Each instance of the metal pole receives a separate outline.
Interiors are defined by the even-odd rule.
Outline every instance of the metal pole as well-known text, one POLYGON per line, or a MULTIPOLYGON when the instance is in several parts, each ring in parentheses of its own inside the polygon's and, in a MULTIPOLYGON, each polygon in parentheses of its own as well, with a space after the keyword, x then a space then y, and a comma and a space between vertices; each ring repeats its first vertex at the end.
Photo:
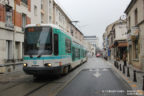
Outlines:
POLYGON ((123 72, 125 75, 125 66, 123 64, 123 72))
POLYGON ((129 67, 127 67, 127 77, 130 77, 129 67))
POLYGON ((133 81, 136 82, 137 82, 136 73, 135 69, 133 72, 134 74, 133 73, 134 76, 133 81))

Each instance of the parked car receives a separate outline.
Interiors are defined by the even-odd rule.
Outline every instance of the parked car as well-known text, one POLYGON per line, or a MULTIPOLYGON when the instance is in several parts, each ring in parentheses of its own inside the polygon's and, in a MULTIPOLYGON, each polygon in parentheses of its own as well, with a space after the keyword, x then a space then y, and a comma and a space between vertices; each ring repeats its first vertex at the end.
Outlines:
POLYGON ((101 55, 102 54, 98 53, 97 52, 96 57, 101 57, 101 55))

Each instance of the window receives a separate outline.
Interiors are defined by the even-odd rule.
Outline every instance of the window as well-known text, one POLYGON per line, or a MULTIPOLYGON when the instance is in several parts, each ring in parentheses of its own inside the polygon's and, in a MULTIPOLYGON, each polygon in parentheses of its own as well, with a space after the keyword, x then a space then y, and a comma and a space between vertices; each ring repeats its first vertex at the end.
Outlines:
POLYGON ((59 45, 58 40, 59 42, 58 38, 58 34, 54 34, 54 55, 58 55, 59 51, 58 49, 59 49, 58 43, 59 45))
POLYGON ((44 9, 44 2, 45 1, 41 0, 41 9, 44 9))
POLYGON ((26 25, 26 15, 24 14, 22 14, 22 28, 23 32, 26 25))
POLYGON ((28 4, 28 0, 21 0, 21 2, 25 3, 27 5, 28 4))
POLYGON ((12 59, 12 41, 8 40, 6 42, 6 59, 8 60, 12 59))
POLYGON ((80 60, 80 49, 76 48, 75 49, 75 58, 79 58, 80 60))
POLYGON ((73 30, 71 28, 71 34, 73 37, 73 30))
POLYGON ((6 6, 6 27, 14 28, 12 27, 14 27, 12 21, 12 7, 11 7, 7 5, 6 6))
POLYGON ((37 6, 35 4, 34 9, 34 15, 37 16, 37 6))
POLYGON ((76 48, 72 47, 72 61, 76 60, 75 59, 75 49, 76 48))
POLYGON ((129 17, 128 19, 129 25, 129 29, 131 26, 131 17, 129 17))
POLYGON ((71 53, 71 40, 66 38, 65 41, 66 49, 66 53, 71 53))
POLYGON ((15 45, 15 56, 16 54, 15 58, 18 60, 21 59, 20 54, 21 53, 20 48, 20 42, 16 42, 15 45))
POLYGON ((138 49, 138 41, 137 39, 134 43, 134 51, 135 49, 134 56, 135 58, 133 59, 138 59, 139 58, 138 55, 139 54, 138 49))
POLYGON ((138 12, 136 8, 135 13, 135 25, 139 24, 138 23, 138 12))
POLYGON ((44 16, 41 12, 41 23, 44 23, 44 16))
POLYGON ((52 19, 50 15, 49 18, 49 23, 52 23, 52 19))

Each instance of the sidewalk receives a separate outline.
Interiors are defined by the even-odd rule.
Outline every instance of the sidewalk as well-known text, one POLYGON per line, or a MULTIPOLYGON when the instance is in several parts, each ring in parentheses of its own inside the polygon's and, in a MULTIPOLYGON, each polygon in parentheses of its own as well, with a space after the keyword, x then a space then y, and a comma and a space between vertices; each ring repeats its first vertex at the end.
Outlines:
POLYGON ((5 74, 0 74, 0 83, 4 83, 13 82, 19 81, 19 80, 30 76, 28 75, 27 75, 22 71, 16 71, 18 72, 13 72, 5 74))
POLYGON ((119 73, 126 82, 130 85, 134 92, 135 90, 137 92, 137 96, 144 96, 144 88, 143 90, 144 84, 143 80, 144 72, 141 71, 135 68, 131 65, 127 64, 127 67, 126 65, 124 69, 126 70, 123 70, 123 61, 118 61, 118 63, 116 67, 114 64, 114 60, 109 60, 108 62, 112 64, 114 69, 119 73), (136 71, 136 75, 134 79, 134 71, 136 71), (129 69, 129 74, 128 71, 128 67, 129 69), (121 65, 121 69, 120 67, 121 65))
POLYGON ((13 72, 5 74, 0 74, 0 86, 4 86, 2 87, 0 87, 0 92, 8 89, 22 83, 27 82, 28 79, 29 81, 30 75, 26 75, 23 71, 16 71, 18 72, 13 72))

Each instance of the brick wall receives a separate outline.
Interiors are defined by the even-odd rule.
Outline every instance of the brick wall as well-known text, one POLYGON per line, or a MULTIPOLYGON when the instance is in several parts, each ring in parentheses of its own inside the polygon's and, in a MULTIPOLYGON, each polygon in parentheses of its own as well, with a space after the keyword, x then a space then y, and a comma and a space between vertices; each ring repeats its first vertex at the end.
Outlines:
POLYGON ((16 12, 15 16, 16 15, 15 19, 16 17, 15 21, 15 25, 19 27, 23 26, 22 25, 22 17, 21 13, 16 12))
MULTIPOLYGON (((18 12, 16 12, 16 14, 14 10, 13 9, 13 14, 12 21, 14 25, 14 13, 15 13, 16 16, 15 17, 16 18, 15 21, 15 26, 22 27, 22 14, 18 12)), ((6 15, 4 14, 6 14, 5 7, 4 5, 0 4, 0 22, 4 22, 4 24, 6 20, 4 19, 6 19, 6 15)), ((28 0, 28 8, 29 12, 31 10, 30 6, 31 8, 31 0, 28 0)), ((27 16, 26 20, 27 24, 30 24, 31 22, 31 18, 27 16)), ((16 2, 19 6, 21 1, 21 0, 16 0, 16 2)))
POLYGON ((20 5, 21 0, 16 0, 16 4, 20 5))
POLYGON ((28 10, 31 11, 31 0, 28 0, 28 10))
POLYGON ((27 22, 26 20, 27 24, 31 24, 31 20, 27 15, 27 22))
POLYGON ((0 4, 0 20, 1 22, 5 22, 5 7, 4 6, 0 4))

